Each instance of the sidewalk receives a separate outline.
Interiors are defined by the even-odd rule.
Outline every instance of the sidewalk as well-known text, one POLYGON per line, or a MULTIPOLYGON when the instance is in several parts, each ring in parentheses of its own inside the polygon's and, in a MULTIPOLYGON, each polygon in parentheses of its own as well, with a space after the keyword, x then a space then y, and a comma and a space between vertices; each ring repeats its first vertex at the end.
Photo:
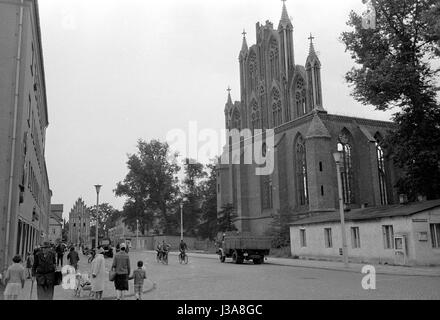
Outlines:
MULTIPOLYGON (((55 286, 54 300, 89 300, 94 298, 90 296, 90 291, 82 291, 81 297, 75 297, 73 289, 64 289, 62 285, 55 286)), ((25 286, 20 295, 18 300, 37 300, 37 286, 35 281, 33 285, 32 296, 31 294, 32 280, 26 280, 25 286)), ((116 293, 113 282, 105 281, 105 288, 103 294, 103 300, 116 300, 116 293)), ((83 274, 90 273, 91 265, 87 263, 87 257, 80 253, 79 272, 83 274)), ((156 284, 146 280, 144 286, 144 294, 156 289, 156 284)), ((133 282, 129 281, 129 290, 124 297, 128 300, 134 299, 133 282)), ((108 272, 112 263, 113 259, 106 259, 106 277, 108 280, 108 272)), ((2 295, 0 299, 4 299, 2 295)))
MULTIPOLYGON (((349 272, 360 273, 362 272, 362 268, 368 264, 350 263, 347 269, 342 262, 324 261, 308 260, 284 258, 269 257, 265 258, 265 263, 273 265, 307 268, 323 269, 349 272)), ((440 266, 436 267, 421 267, 399 266, 373 265, 376 270, 376 274, 390 275, 415 276, 440 277, 440 266)), ((194 257, 214 259, 219 259, 217 254, 211 254, 199 252, 188 252, 189 257, 194 257)), ((177 252, 171 252, 172 255, 177 255, 177 252)), ((148 251, 152 253, 156 251, 148 251)))

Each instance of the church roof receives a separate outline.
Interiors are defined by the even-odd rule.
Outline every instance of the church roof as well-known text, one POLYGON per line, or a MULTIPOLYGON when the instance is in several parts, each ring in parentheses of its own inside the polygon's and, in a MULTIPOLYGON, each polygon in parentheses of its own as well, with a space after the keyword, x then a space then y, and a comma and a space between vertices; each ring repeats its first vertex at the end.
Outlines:
POLYGON ((331 138, 329 132, 322 121, 318 115, 318 112, 315 112, 309 128, 307 132, 306 137, 307 139, 312 138, 331 138))

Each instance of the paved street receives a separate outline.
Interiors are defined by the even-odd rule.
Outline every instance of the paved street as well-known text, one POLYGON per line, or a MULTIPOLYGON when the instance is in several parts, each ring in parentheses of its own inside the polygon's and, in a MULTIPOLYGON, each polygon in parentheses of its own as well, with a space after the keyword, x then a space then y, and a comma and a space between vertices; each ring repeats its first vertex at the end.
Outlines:
MULTIPOLYGON (((144 299, 152 300, 189 299, 230 300, 259 299, 263 300, 280 299, 440 299, 440 277, 377 274, 377 281, 376 290, 364 291, 360 283, 364 274, 352 272, 299 267, 270 264, 256 265, 249 263, 237 266, 228 260, 226 264, 221 264, 218 259, 214 259, 209 256, 195 255, 190 254, 190 260, 188 265, 179 265, 176 253, 171 253, 169 259, 169 265, 158 264, 155 260, 155 254, 151 252, 129 252, 133 269, 138 259, 147 263, 147 275, 149 280, 145 282, 144 292, 144 299)), ((72 290, 65 290, 60 286, 56 286, 55 300, 74 299, 72 290)), ((104 294, 105 299, 113 299, 115 295, 113 283, 108 282, 104 294)), ((81 257, 80 272, 87 272, 90 268, 85 257, 81 257)), ((22 298, 29 299, 30 282, 28 282, 22 298)), ((130 293, 127 299, 134 299, 132 293, 133 287, 130 281, 130 293)), ((106 259, 107 269, 111 266, 112 259, 106 259)), ((83 292, 82 299, 88 299, 88 292, 83 292)), ((36 299, 35 287, 32 299, 36 299)))

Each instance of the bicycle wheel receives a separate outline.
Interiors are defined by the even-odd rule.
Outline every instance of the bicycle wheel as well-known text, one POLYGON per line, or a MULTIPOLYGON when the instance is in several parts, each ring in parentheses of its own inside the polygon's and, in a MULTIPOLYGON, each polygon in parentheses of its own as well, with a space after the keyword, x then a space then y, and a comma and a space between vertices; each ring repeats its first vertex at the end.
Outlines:
POLYGON ((184 264, 188 264, 188 255, 185 254, 184 259, 183 263, 184 261, 184 264))
POLYGON ((181 265, 183 263, 182 256, 180 253, 178 256, 178 260, 181 265))

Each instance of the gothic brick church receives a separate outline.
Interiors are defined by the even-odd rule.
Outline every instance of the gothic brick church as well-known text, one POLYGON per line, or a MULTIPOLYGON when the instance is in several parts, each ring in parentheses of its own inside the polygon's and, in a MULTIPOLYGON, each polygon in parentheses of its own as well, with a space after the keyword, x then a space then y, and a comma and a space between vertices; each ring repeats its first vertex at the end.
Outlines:
POLYGON ((326 112, 321 89, 321 64, 314 48, 313 37, 309 37, 310 43, 309 53, 304 65, 295 64, 293 36, 293 27, 284 3, 281 18, 277 30, 269 20, 265 25, 256 24, 256 43, 248 48, 245 32, 239 56, 241 101, 233 102, 229 91, 225 111, 226 129, 233 129, 275 129, 274 170, 270 175, 259 176, 255 174, 255 165, 237 164, 219 164, 217 168, 218 192, 217 202, 219 212, 226 204, 232 204, 238 216, 236 223, 239 230, 262 234, 267 230, 274 216, 281 213, 290 215, 293 219, 338 210, 338 189, 336 169, 333 153, 338 150, 343 152, 343 169, 341 173, 344 202, 347 208, 355 209, 365 206, 381 206, 398 202, 398 195, 394 187, 399 174, 387 153, 381 146, 381 142, 387 131, 393 128, 393 123, 332 114, 326 112))

